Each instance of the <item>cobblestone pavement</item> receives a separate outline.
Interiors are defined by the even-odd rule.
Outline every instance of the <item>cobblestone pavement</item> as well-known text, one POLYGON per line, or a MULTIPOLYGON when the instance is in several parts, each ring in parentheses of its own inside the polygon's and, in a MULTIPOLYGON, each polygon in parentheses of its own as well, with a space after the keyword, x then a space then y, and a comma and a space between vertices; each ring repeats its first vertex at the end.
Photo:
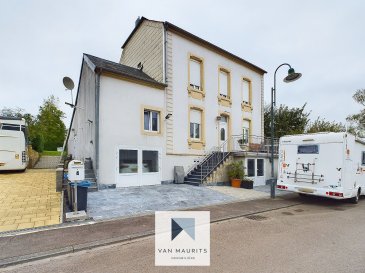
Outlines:
POLYGON ((61 194, 56 191, 55 170, 27 170, 26 172, 20 173, 0 173, 0 232, 45 226, 50 225, 59 224, 61 215, 61 194))
POLYGON ((237 198, 209 189, 211 187, 199 187, 182 184, 170 184, 166 185, 158 185, 100 190, 97 192, 88 192, 88 207, 87 214, 95 220, 102 220, 141 214, 152 213, 159 210, 176 210, 187 208, 230 202, 237 200, 237 198))
POLYGON ((228 186, 209 186, 207 187, 213 190, 238 199, 243 201, 250 200, 265 198, 269 198, 269 194, 265 192, 258 191, 250 189, 238 188, 236 188, 228 186))

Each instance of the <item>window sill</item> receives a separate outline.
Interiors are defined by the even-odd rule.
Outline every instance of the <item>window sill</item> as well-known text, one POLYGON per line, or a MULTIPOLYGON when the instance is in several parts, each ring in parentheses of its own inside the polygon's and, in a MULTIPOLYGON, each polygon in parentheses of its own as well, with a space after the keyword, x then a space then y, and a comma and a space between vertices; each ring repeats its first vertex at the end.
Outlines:
POLYGON ((218 95, 218 103, 223 106, 230 107, 232 104, 232 100, 230 98, 220 95, 218 95))
POLYGON ((188 139, 189 148, 192 149, 200 150, 204 149, 205 145, 205 141, 201 140, 196 140, 190 139, 189 141, 188 139))
POLYGON ((159 131, 156 132, 152 131, 145 131, 145 129, 142 133, 143 135, 154 136, 160 136, 163 134, 159 131))
POLYGON ((200 99, 200 100, 204 98, 205 96, 205 92, 202 90, 195 89, 189 85, 187 89, 190 97, 192 97, 196 99, 200 99))
POLYGON ((246 112, 252 112, 253 110, 253 108, 251 104, 244 102, 242 102, 241 105, 243 111, 246 112))

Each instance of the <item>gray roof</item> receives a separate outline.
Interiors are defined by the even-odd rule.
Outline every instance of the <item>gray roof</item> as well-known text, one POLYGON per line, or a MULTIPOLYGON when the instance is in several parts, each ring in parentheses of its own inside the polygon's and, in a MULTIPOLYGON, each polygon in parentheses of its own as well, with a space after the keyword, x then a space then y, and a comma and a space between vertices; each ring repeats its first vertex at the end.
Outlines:
POLYGON ((140 80, 150 84, 159 86, 160 87, 166 87, 166 85, 162 83, 155 80, 142 71, 142 70, 110 61, 97 57, 88 54, 84 54, 92 63, 95 67, 95 71, 99 70, 100 71, 104 71, 123 76, 128 78, 140 80))

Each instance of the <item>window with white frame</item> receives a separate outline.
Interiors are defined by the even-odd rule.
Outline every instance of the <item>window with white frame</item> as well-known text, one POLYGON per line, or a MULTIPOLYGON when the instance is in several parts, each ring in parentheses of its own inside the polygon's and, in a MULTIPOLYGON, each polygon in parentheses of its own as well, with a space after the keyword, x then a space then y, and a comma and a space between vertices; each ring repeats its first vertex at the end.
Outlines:
POLYGON ((257 159, 257 163, 256 166, 257 164, 256 176, 261 177, 259 176, 264 176, 264 159, 257 159))
POLYGON ((158 132, 160 131, 159 126, 160 128, 160 113, 157 111, 156 111, 145 109, 144 112, 144 129, 145 131, 154 132, 158 132))
POLYGON ((138 150, 120 149, 119 152, 119 173, 138 173, 138 150))
POLYGON ((255 177, 255 159, 247 159, 247 176, 250 177, 255 177))
POLYGON ((190 87, 196 90, 202 90, 201 76, 202 62, 201 60, 198 60, 194 58, 190 58, 190 76, 189 74, 190 81, 189 83, 190 87))
POLYGON ((142 167, 143 173, 150 173, 157 172, 159 171, 158 156, 158 151, 143 150, 142 152, 142 156, 143 168, 142 167))
POLYGON ((250 88, 251 82, 247 80, 243 79, 241 84, 242 100, 244 104, 250 104, 250 88))
POLYGON ((229 74, 227 71, 220 69, 219 72, 219 91, 220 95, 226 98, 229 98, 229 74))
POLYGON ((202 111, 195 109, 191 109, 190 112, 190 137, 191 139, 200 140, 201 138, 201 125, 202 115, 202 111))

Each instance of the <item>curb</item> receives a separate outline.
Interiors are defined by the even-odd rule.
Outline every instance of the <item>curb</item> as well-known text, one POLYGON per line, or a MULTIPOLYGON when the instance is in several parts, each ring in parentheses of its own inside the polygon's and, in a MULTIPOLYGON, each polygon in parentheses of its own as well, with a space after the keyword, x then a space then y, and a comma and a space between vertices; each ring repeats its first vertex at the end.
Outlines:
MULTIPOLYGON (((111 245, 125 242, 129 242, 138 239, 149 237, 155 235, 154 231, 148 231, 135 234, 115 237, 107 239, 80 244, 70 246, 46 251, 42 252, 32 253, 32 254, 15 257, 7 258, 0 260, 0 268, 4 268, 10 266, 34 261, 57 256, 74 253, 80 251, 93 249, 99 247, 111 245)), ((210 221, 212 223, 222 222, 226 221, 258 214, 277 210, 291 207, 303 204, 299 202, 293 204, 282 206, 275 208, 257 211, 256 212, 240 214, 236 215, 230 215, 226 217, 221 217, 210 221)))

